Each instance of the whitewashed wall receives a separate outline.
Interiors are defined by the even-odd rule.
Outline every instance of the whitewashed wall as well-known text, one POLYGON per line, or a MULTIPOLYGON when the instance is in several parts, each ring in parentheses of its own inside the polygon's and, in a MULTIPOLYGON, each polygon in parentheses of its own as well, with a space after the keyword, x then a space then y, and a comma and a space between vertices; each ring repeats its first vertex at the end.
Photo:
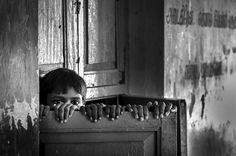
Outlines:
POLYGON ((219 155, 223 156, 230 155, 236 155, 236 75, 236 1, 230 0, 165 0, 165 71, 164 75, 165 83, 165 89, 164 93, 165 97, 174 97, 186 99, 187 104, 188 138, 188 152, 189 156, 206 155, 210 155, 214 156, 219 155))

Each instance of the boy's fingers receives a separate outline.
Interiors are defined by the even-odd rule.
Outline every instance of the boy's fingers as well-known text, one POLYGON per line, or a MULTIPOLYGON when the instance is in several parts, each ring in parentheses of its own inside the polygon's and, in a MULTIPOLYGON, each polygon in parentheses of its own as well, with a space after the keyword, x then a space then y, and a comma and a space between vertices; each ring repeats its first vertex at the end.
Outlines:
POLYGON ((84 115, 86 115, 86 110, 85 106, 81 106, 80 108, 80 112, 84 115))
POLYGON ((89 104, 88 106, 87 104, 86 109, 86 113, 89 119, 92 121, 92 111, 89 104))
POLYGON ((41 104, 39 110, 39 119, 41 120, 43 115, 42 115, 44 110, 44 106, 45 105, 41 104))
POLYGON ((108 119, 110 116, 110 110, 111 112, 110 107, 111 106, 106 106, 105 109, 105 114, 108 119))
POLYGON ((111 108, 110 111, 111 109, 110 114, 110 119, 113 121, 115 119, 116 115, 116 105, 111 105, 110 108, 111 108))
POLYGON ((131 105, 129 103, 126 107, 126 108, 128 112, 132 112, 133 110, 131 105))
POLYGON ((126 106, 122 106, 121 109, 120 115, 121 113, 121 115, 125 112, 126 106))
POLYGON ((62 122, 66 123, 69 117, 70 107, 73 105, 71 104, 67 105, 64 107, 64 121, 62 122))
POLYGON ((157 101, 155 101, 153 105, 153 114, 154 118, 159 119, 159 106, 157 101))
MULTIPOLYGON (((68 115, 69 119, 73 114, 74 112, 78 107, 74 105, 72 105, 69 110, 69 117, 68 115)), ((83 107, 84 107, 84 106, 83 105, 83 107)), ((85 108, 84 109, 85 111, 85 108)))
POLYGON ((165 116, 168 116, 170 113, 170 111, 172 107, 172 103, 167 103, 165 109, 165 114, 164 112, 165 116))
POLYGON ((121 106, 120 105, 116 105, 116 109, 115 116, 116 118, 120 118, 119 117, 121 113, 121 106))
POLYGON ((95 104, 91 104, 90 109, 91 107, 93 121, 96 122, 97 122, 98 115, 97 114, 97 106, 95 104))
POLYGON ((65 122, 64 121, 64 109, 66 106, 66 104, 62 104, 59 108, 58 110, 58 114, 60 122, 61 123, 65 122))
POLYGON ((146 120, 149 118, 149 114, 148 107, 147 106, 143 106, 143 112, 145 121, 146 120))
POLYGON ((61 105, 62 104, 60 104, 52 106, 54 107, 55 117, 57 121, 61 120, 59 118, 59 109, 61 105))
POLYGON ((173 104, 171 110, 171 112, 177 112, 177 106, 173 104))
POLYGON ((138 119, 138 110, 136 105, 132 105, 133 114, 135 119, 138 119))
POLYGON ((148 111, 149 109, 150 111, 153 105, 153 103, 149 101, 147 104, 148 111))
POLYGON ((95 105, 97 106, 97 111, 98 119, 99 121, 102 117, 102 115, 103 111, 102 113, 103 108, 104 107, 100 104, 95 105))
POLYGON ((144 119, 143 106, 142 105, 138 105, 138 112, 139 120, 141 121, 145 120, 144 119))
POLYGON ((44 106, 43 113, 42 114, 42 118, 45 118, 49 112, 50 111, 50 107, 47 105, 48 106, 44 106))
POLYGON ((160 112, 159 111, 160 115, 159 114, 160 118, 163 118, 164 116, 164 112, 166 105, 164 102, 160 102, 159 110, 160 112))

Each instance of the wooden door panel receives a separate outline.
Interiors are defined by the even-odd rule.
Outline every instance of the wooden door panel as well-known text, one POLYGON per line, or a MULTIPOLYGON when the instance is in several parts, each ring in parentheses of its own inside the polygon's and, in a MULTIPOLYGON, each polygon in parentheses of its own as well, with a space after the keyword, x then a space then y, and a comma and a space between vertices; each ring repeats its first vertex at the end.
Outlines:
POLYGON ((125 59, 125 51, 127 48, 127 29, 128 25, 127 20, 127 10, 125 9, 127 6, 126 1, 122 0, 119 1, 115 0, 84 0, 85 5, 85 37, 85 42, 84 59, 83 57, 84 65, 84 78, 91 92, 98 93, 91 96, 87 96, 87 98, 105 96, 112 95, 112 93, 119 94, 123 94, 127 92, 127 89, 125 89, 125 69, 124 65, 125 59), (100 93, 101 87, 102 87, 106 90, 108 87, 110 91, 100 93))
POLYGON ((39 4, 38 19, 38 24, 39 34, 38 41, 39 53, 38 55, 39 65, 46 64, 56 64, 60 63, 63 64, 63 34, 62 13, 62 1, 54 0, 40 0, 38 6, 39 4))
POLYGON ((99 156, 126 155, 143 156, 149 154, 148 156, 154 155, 155 151, 155 133, 151 132, 136 132, 132 133, 128 132, 119 132, 113 133, 105 132, 100 132, 98 133, 78 133, 70 134, 66 135, 66 134, 51 136, 53 135, 46 135, 43 137, 47 138, 47 142, 48 142, 45 146, 45 155, 63 155, 61 156, 68 155, 80 155, 99 156), (145 149, 148 148, 148 151, 145 149))
POLYGON ((40 73, 41 76, 48 72, 48 71, 59 67, 63 67, 64 60, 63 55, 63 30, 62 5, 62 1, 60 0, 40 0, 38 4, 40 9, 39 8, 38 15, 38 27, 39 31, 38 36, 38 61, 40 73))
POLYGON ((142 122, 135 119, 131 113, 125 112, 118 120, 111 121, 104 117, 97 123, 90 122, 87 118, 78 111, 74 112, 73 116, 66 124, 61 124, 56 121, 54 116, 54 112, 50 112, 46 119, 41 122, 40 127, 40 133, 41 149, 42 155, 99 155, 113 155, 120 156, 127 155, 156 156, 160 155, 165 156, 187 156, 186 123, 186 103, 182 100, 172 100, 147 98, 119 95, 103 98, 99 98, 87 101, 87 103, 97 103, 114 104, 118 103, 122 105, 129 103, 132 104, 146 104, 147 101, 170 102, 178 106, 178 113, 171 113, 169 116, 162 119, 154 119, 151 112, 149 119, 142 122))
POLYGON ((160 154, 160 120, 150 119, 149 121, 141 122, 133 118, 130 113, 126 113, 119 118, 119 119, 112 122, 104 117, 99 123, 95 124, 86 119, 80 112, 75 112, 74 117, 65 124, 60 124, 55 121, 53 112, 50 113, 47 119, 41 123, 40 128, 41 131, 40 138, 43 151, 42 154, 46 156, 53 155, 79 155, 86 155, 97 156, 104 155, 110 156, 114 155, 118 156, 129 155, 147 156, 158 155, 160 154))
POLYGON ((89 0, 87 1, 88 9, 88 22, 87 20, 88 28, 88 48, 86 64, 90 65, 91 64, 104 63, 111 62, 115 63, 116 59, 116 51, 115 47, 116 37, 115 30, 116 32, 116 15, 115 0, 89 0))
POLYGON ((111 143, 113 142, 109 143, 94 144, 91 146, 87 146, 87 144, 66 144, 68 145, 60 144, 50 144, 46 150, 46 154, 44 155, 49 156, 53 155, 62 156, 68 155, 73 156, 105 156, 126 156, 124 155, 131 156, 142 156, 144 155, 142 149, 142 143, 136 142, 130 143, 126 143, 120 142, 122 143, 111 143))

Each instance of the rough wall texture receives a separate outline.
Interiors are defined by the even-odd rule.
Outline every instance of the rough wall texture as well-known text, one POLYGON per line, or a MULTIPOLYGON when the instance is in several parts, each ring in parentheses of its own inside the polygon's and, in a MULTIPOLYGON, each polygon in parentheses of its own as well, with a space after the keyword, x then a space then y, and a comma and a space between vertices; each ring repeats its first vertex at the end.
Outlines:
POLYGON ((38 77, 37 70, 38 66, 37 57, 38 29, 37 1, 33 0, 12 0, 10 1, 0 0, 0 55, 0 156, 27 156, 38 155, 38 126, 37 122, 38 106, 38 77))
POLYGON ((189 156, 202 155, 210 155, 214 156, 218 155, 225 156, 236 154, 236 112, 236 62, 236 1, 230 0, 167 0, 165 3, 165 72, 164 76, 165 82, 165 97, 174 97, 186 99, 187 104, 188 124, 188 150, 189 156))

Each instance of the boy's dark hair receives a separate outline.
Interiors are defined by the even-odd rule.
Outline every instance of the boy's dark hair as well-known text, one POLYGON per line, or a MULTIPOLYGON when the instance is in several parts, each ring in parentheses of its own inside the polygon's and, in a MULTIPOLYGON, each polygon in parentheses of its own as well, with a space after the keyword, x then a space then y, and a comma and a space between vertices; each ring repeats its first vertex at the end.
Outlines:
POLYGON ((58 93, 66 93, 69 87, 73 88, 75 91, 82 95, 84 101, 85 101, 86 95, 86 84, 83 78, 78 75, 75 71, 64 68, 59 68, 49 72, 44 76, 41 78, 40 79, 40 103, 46 105, 47 105, 47 95, 53 92, 58 93))

